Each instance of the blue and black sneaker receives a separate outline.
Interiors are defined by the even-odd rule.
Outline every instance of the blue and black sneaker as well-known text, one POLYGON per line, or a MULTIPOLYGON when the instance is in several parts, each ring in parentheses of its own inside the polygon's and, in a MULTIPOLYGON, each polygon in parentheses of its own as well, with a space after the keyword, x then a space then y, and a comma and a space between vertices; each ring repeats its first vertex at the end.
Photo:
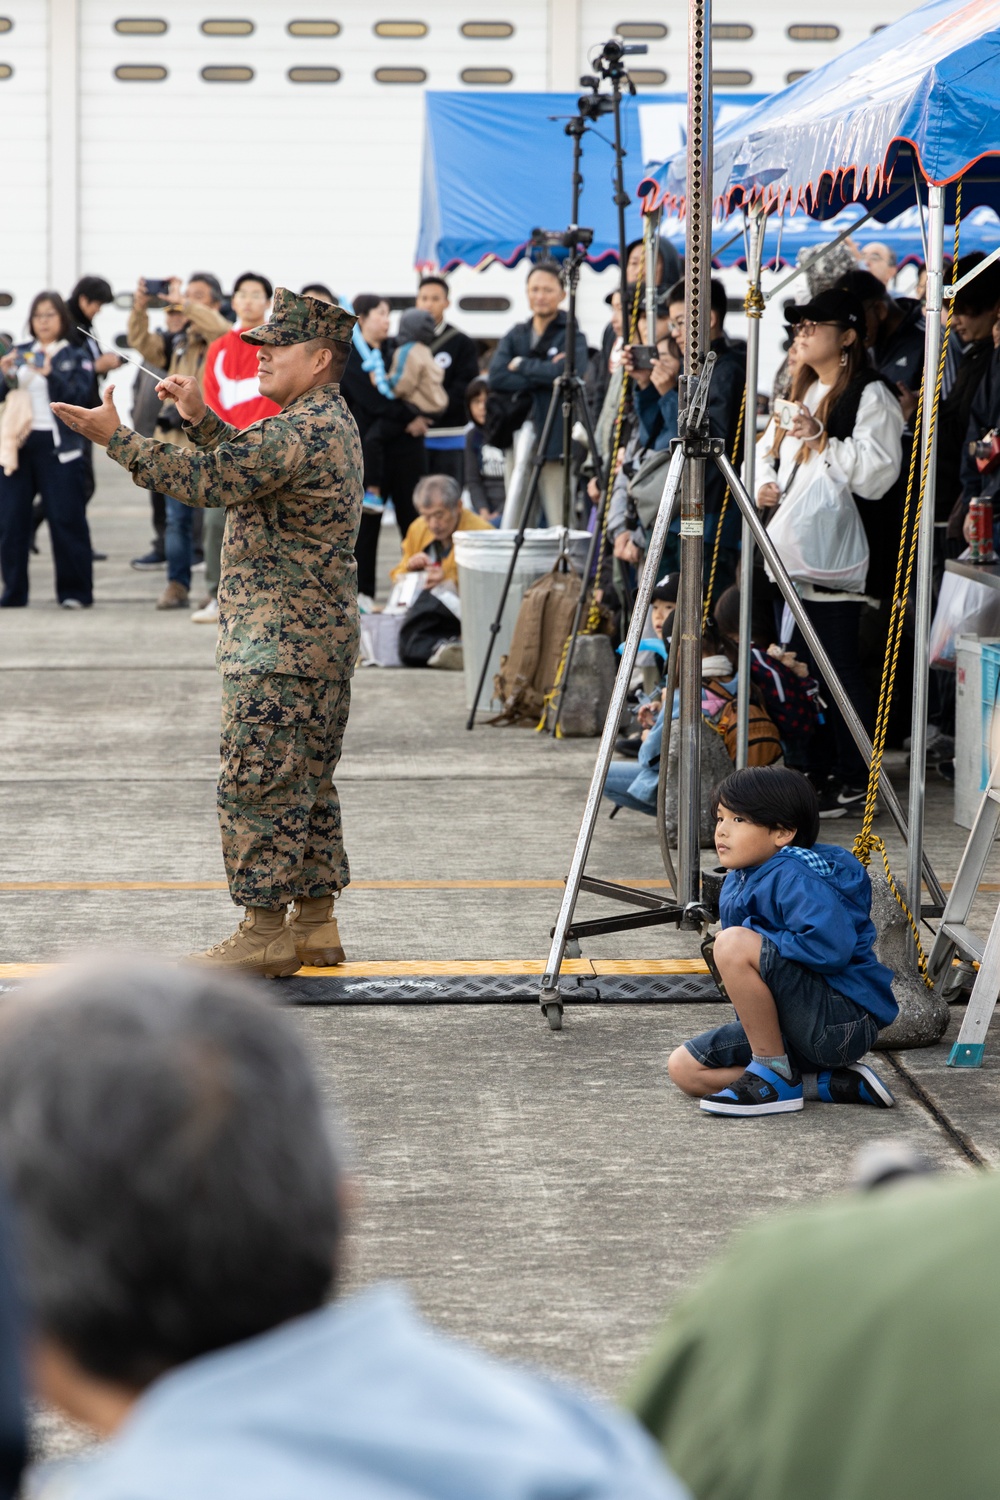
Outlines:
POLYGON ((743 1075, 730 1086, 702 1099, 700 1107, 703 1111, 714 1114, 751 1117, 800 1111, 803 1107, 803 1091, 801 1078, 796 1075, 791 1083, 756 1060, 751 1061, 743 1075))
POLYGON ((862 1104, 884 1109, 893 1107, 895 1103, 893 1095, 872 1068, 860 1062, 854 1062, 838 1068, 817 1073, 817 1089, 820 1102, 851 1104, 862 1104))

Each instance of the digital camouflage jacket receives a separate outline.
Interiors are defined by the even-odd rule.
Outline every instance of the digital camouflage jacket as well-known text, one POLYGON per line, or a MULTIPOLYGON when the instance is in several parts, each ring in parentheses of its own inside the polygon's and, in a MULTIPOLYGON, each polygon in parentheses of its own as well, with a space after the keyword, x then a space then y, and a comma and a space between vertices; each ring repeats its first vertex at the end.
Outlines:
POLYGON ((187 428, 195 447, 185 450, 118 428, 108 444, 108 455, 130 471, 136 485, 172 495, 192 507, 226 507, 220 590, 219 671, 226 677, 277 673, 331 681, 352 675, 359 643, 355 546, 362 508, 362 455, 356 426, 335 384, 329 384, 298 397, 279 413, 238 431, 209 410, 197 426, 187 428))

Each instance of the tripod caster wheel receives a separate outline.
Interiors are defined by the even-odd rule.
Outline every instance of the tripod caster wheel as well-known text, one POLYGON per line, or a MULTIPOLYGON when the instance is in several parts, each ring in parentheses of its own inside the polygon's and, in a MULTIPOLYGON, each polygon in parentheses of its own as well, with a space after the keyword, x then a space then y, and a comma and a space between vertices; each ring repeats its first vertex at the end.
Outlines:
POLYGON ((575 939, 570 939, 566 941, 565 953, 565 957, 574 959, 582 957, 582 950, 579 941, 575 939))
POLYGON ((543 1005, 543 1010, 548 1023, 549 1029, 553 1031, 562 1031, 563 1006, 556 1002, 543 1005))

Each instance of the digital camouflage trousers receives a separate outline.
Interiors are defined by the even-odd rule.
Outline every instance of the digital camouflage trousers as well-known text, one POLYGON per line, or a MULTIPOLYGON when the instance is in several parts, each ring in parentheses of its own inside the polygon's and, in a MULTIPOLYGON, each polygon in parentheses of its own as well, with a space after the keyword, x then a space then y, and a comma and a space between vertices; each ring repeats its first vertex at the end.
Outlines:
POLYGON ((350 881, 349 865, 343 842, 340 803, 333 779, 339 759, 350 706, 350 680, 326 681, 277 674, 223 679, 220 771, 217 798, 223 852, 231 897, 237 905, 278 908, 300 898, 314 898, 338 892, 350 881))

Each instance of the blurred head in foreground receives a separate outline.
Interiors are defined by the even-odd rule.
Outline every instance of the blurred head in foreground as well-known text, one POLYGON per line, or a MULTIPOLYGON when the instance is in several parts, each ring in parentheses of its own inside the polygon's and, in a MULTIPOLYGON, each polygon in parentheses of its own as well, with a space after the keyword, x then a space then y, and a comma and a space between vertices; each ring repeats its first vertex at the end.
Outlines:
POLYGON ((43 1396, 102 1430, 112 1430, 135 1395, 164 1372, 200 1355, 252 1337, 320 1306, 333 1287, 340 1227, 335 1160, 308 1062, 286 1019, 239 982, 150 962, 94 960, 28 986, 5 1007, 0 1023, 0 1166, 18 1215, 26 1294, 36 1336, 36 1372, 43 1396))

